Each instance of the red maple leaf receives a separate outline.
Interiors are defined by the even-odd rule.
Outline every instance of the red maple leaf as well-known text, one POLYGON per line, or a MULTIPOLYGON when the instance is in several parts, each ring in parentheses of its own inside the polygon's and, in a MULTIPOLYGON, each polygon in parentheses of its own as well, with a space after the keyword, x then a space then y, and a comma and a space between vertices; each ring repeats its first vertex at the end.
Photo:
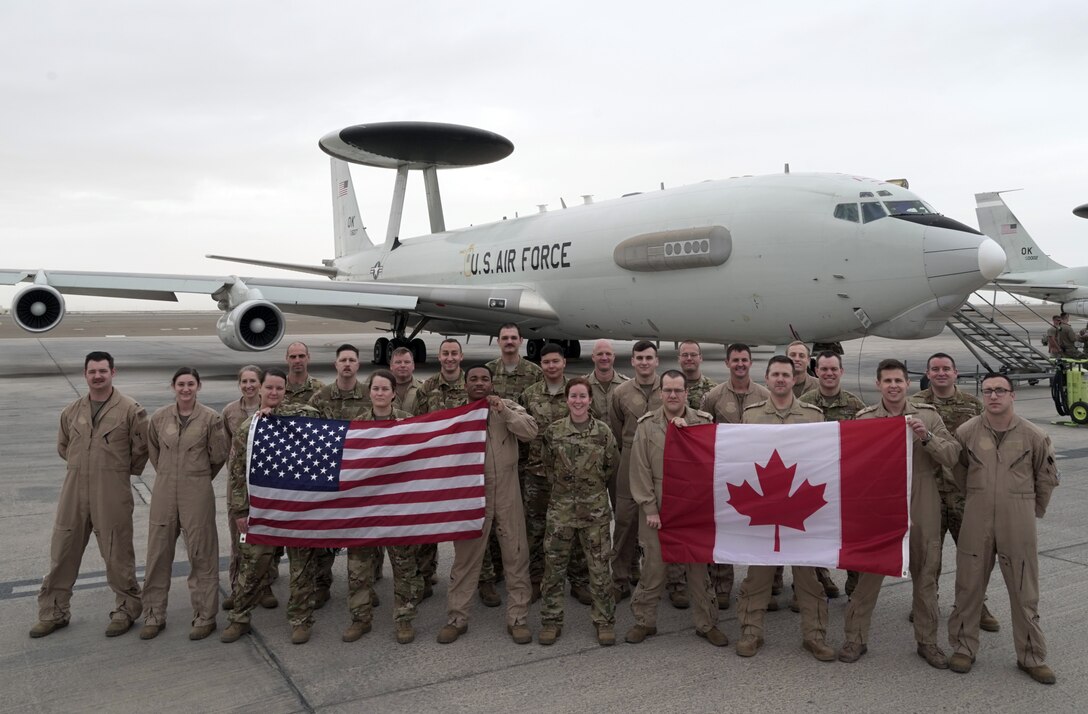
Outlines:
POLYGON ((776 449, 765 466, 755 465, 762 495, 755 490, 747 481, 741 485, 727 484, 730 495, 728 502, 741 514, 750 517, 750 526, 775 525, 775 535, 774 552, 780 552, 779 526, 783 526, 804 531, 804 521, 827 503, 823 496, 826 484, 814 486, 806 480, 800 484, 794 494, 790 494, 796 468, 796 464, 786 467, 776 449))

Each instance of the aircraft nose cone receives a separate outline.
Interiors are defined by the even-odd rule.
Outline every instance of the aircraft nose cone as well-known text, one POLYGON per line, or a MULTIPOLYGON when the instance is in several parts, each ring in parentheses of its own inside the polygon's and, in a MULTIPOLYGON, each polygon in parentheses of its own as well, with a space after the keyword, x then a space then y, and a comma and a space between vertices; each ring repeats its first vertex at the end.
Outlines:
POLYGON ((989 280, 993 280, 1005 270, 1007 257, 1003 249, 993 240, 988 238, 981 243, 978 249, 978 261, 979 271, 983 276, 989 280))

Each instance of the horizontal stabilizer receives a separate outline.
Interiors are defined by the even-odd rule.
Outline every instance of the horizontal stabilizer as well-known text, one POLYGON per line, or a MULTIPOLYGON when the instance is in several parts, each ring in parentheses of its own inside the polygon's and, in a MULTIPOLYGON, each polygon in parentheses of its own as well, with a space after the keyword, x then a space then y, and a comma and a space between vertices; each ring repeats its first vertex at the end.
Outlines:
POLYGON ((206 258, 231 262, 283 269, 291 271, 315 274, 335 278, 341 273, 336 267, 323 265, 311 265, 281 262, 247 258, 213 255, 208 254, 206 258))

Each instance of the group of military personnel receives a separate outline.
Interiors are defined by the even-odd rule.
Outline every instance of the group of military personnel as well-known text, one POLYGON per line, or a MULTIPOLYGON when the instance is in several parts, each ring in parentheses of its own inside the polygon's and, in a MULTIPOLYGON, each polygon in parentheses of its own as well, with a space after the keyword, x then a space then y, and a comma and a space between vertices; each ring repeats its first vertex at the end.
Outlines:
MULTIPOLYGON (((985 606, 985 589, 997 556, 1009 591, 1018 666, 1039 682, 1054 682, 1038 617, 1038 574, 1034 519, 1043 515, 1057 479, 1053 450, 1044 432, 1014 414, 1014 386, 1006 376, 989 374, 981 382, 983 402, 959 389, 953 357, 937 352, 926 363, 930 387, 908 397, 909 374, 901 361, 883 360, 876 371, 880 402, 868 407, 841 387, 842 359, 832 351, 818 354, 810 376, 808 346, 796 341, 766 363, 765 386, 753 381, 751 349, 736 343, 726 349, 727 380, 718 385, 703 375, 700 344, 689 340, 679 344, 679 369, 660 373, 656 344, 639 340, 632 348, 633 379, 618 373, 611 342, 598 339, 592 350, 593 371, 581 378, 567 375, 563 348, 549 343, 540 352, 540 367, 521 356, 522 336, 513 322, 498 330, 499 356, 490 362, 462 368, 463 350, 457 339, 443 339, 438 351, 439 373, 424 381, 415 378, 411 350, 394 350, 389 370, 376 370, 366 382, 358 380, 359 351, 348 343, 336 349, 336 381, 326 385, 309 375, 309 349, 299 341, 287 347, 287 371, 244 366, 238 375, 241 398, 218 414, 195 402, 200 383, 196 369, 182 368, 174 375, 175 402, 148 419, 140 406, 113 387, 113 357, 93 351, 84 362, 89 393, 62 413, 58 449, 68 466, 51 547, 51 566, 39 593, 39 615, 30 637, 43 637, 69 624, 72 587, 91 531, 97 535, 116 603, 106 635, 123 635, 142 614, 141 638, 152 639, 164 628, 170 566, 178 536, 184 532, 193 570, 189 582, 194 612, 190 639, 202 639, 214 631, 218 597, 218 549, 210 481, 228 464, 227 511, 232 541, 228 626, 219 639, 233 643, 249 631, 253 607, 279 605, 269 586, 278 574, 279 548, 245 543, 249 508, 245 445, 256 415, 304 415, 353 420, 403 419, 486 399, 489 407, 485 462, 485 520, 481 537, 456 542, 447 595, 447 621, 436 640, 449 644, 466 632, 472 593, 490 608, 502 604, 496 583, 505 580, 507 632, 519 644, 531 643, 528 604, 542 598, 539 644, 550 645, 562 634, 566 582, 574 599, 588 606, 600 645, 615 644, 615 604, 630 596, 635 623, 624 638, 635 645, 656 634, 656 611, 663 592, 677 609, 692 607, 696 634, 719 648, 730 641, 718 627, 718 611, 731 607, 734 573, 732 564, 663 563, 659 540, 665 434, 669 424, 788 424, 904 416, 914 441, 909 543, 913 595, 911 613, 918 653, 931 667, 969 672, 979 646, 979 628, 995 632, 1001 626, 985 606), (156 470, 143 601, 135 578, 129 474, 140 475, 150 454, 156 470), (945 532, 958 544, 955 603, 948 625, 951 658, 938 645, 937 583, 945 532)), ((371 631, 384 555, 388 554, 393 573, 395 637, 402 645, 413 641, 416 608, 434 592, 438 550, 434 545, 347 548, 349 625, 341 639, 351 643, 371 631)), ((841 593, 826 569, 794 566, 790 609, 801 613, 802 647, 820 661, 856 662, 866 653, 870 623, 884 576, 849 572, 843 643, 838 651, 827 645, 827 602, 841 593)), ((291 591, 287 611, 296 645, 309 640, 316 611, 329 600, 335 550, 287 547, 291 591)), ((750 565, 737 595, 738 656, 754 657, 762 646, 764 613, 778 609, 783 568, 750 565)))

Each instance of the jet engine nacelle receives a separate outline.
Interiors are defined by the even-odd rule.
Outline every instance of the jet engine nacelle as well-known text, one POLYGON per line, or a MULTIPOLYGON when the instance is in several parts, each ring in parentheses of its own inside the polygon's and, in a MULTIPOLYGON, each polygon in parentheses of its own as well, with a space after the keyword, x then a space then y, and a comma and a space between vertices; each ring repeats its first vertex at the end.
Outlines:
POLYGON ((48 285, 34 284, 24 288, 17 293, 12 304, 11 313, 16 323, 24 330, 36 333, 49 331, 58 325, 65 315, 65 302, 60 292, 48 285))
POLYGON ((1088 299, 1079 299, 1071 301, 1062 304, 1062 311, 1074 316, 1083 317, 1088 317, 1088 299))
POLYGON ((232 349, 242 351, 263 351, 274 347, 283 337, 285 330, 285 320, 281 311, 273 304, 263 300, 251 300, 243 303, 220 317, 217 323, 218 336, 223 343, 232 349))

